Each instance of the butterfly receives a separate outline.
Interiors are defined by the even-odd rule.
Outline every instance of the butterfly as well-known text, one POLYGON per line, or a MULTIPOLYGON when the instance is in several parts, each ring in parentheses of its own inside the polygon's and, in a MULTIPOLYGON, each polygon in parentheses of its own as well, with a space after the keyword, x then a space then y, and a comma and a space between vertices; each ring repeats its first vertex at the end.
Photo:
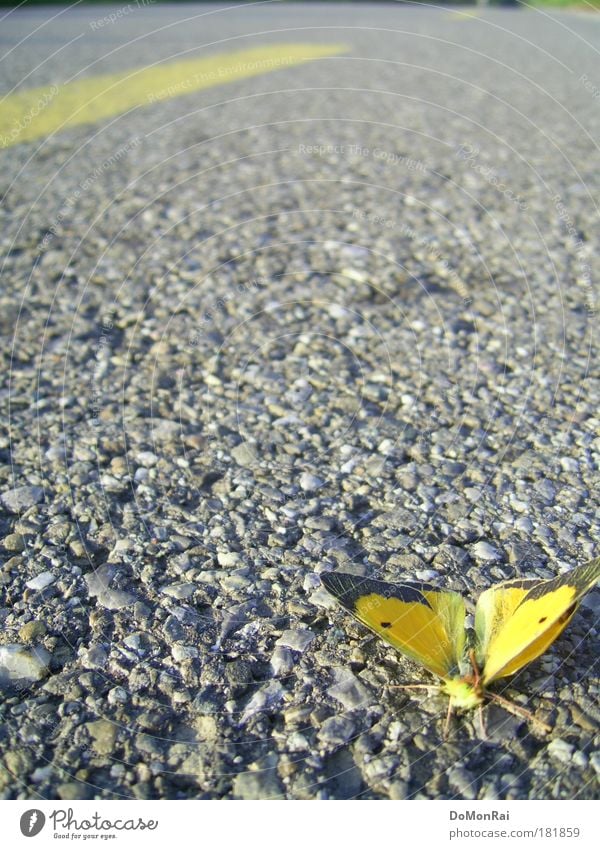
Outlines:
MULTIPOLYGON (((509 711, 537 722, 547 731, 552 730, 523 708, 487 688, 492 682, 512 675, 546 651, 571 621, 581 599, 600 580, 600 557, 559 576, 549 580, 516 578, 494 585, 480 595, 475 608, 474 635, 468 635, 465 626, 465 603, 462 595, 424 583, 389 583, 343 573, 323 573, 320 577, 325 588, 357 619, 410 659, 415 661, 442 680, 437 689, 450 696, 445 727, 446 735, 453 710, 480 708, 486 699, 500 703, 509 711)), ((433 685, 419 684, 405 686, 428 689, 433 685)))

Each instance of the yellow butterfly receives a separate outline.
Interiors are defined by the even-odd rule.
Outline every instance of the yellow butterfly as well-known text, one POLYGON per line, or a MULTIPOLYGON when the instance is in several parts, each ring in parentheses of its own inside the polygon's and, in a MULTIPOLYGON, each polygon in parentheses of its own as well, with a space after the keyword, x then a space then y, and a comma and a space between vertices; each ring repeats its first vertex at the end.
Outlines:
MULTIPOLYGON (((453 708, 468 709, 481 706, 486 698, 496 701, 516 714, 533 718, 530 713, 486 688, 494 681, 513 674, 539 656, 552 644, 571 620, 581 599, 600 579, 600 557, 551 580, 515 579, 497 584, 481 594, 475 607, 474 640, 467 640, 464 599, 459 593, 442 590, 426 583, 388 583, 341 573, 323 573, 320 578, 325 587, 352 615, 402 653, 443 680, 438 689, 450 696, 445 729, 447 731, 453 708)), ((428 689, 431 685, 408 685, 428 689)), ((539 723, 549 732, 549 726, 539 723)))

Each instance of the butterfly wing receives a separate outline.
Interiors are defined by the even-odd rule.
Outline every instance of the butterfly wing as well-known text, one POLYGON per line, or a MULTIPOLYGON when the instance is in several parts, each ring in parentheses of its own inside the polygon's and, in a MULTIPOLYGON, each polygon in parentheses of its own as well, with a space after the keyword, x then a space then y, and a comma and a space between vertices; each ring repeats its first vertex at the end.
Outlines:
POLYGON ((491 641, 498 633, 531 589, 543 581, 536 579, 512 579, 495 585, 481 594, 476 605, 475 617, 476 655, 479 668, 483 669, 491 641))
POLYGON ((571 620, 581 599, 600 579, 600 557, 589 563, 548 581, 509 581, 494 587, 482 594, 476 605, 475 626, 478 659, 483 668, 483 683, 487 684, 493 680, 511 675, 542 654, 560 634, 571 620))
POLYGON ((442 678, 450 677, 457 669, 464 652, 465 632, 465 609, 463 597, 458 593, 440 590, 428 584, 390 583, 367 579, 353 575, 341 573, 325 573, 321 575, 322 584, 352 615, 402 653, 442 678))

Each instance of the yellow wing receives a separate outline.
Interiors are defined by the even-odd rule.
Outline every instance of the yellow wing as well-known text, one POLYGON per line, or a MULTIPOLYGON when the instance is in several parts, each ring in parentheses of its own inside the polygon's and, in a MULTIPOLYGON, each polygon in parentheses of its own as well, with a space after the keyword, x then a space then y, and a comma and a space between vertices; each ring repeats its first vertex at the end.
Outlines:
POLYGON ((487 684, 495 679, 511 675, 542 654, 554 641, 566 627, 576 610, 580 599, 600 580, 600 557, 589 563, 548 581, 522 581, 518 580, 505 582, 483 593, 477 603, 475 617, 476 651, 478 661, 483 671, 483 683, 487 684))
POLYGON ((477 602, 475 614, 476 656, 479 668, 483 670, 489 651, 489 647, 492 640, 511 616, 530 590, 542 582, 538 579, 512 579, 495 585, 481 594, 477 602))
POLYGON ((367 579, 345 573, 326 573, 321 575, 321 581, 328 591, 351 613, 361 622, 409 658, 416 661, 435 674, 445 679, 456 673, 464 652, 465 634, 465 608, 462 596, 454 592, 440 590, 428 584, 396 584, 367 579))

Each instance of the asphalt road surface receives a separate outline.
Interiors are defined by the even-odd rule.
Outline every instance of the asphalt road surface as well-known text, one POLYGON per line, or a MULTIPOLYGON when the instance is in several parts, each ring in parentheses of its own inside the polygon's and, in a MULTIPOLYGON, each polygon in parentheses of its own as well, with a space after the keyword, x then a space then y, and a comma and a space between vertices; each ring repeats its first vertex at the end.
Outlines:
POLYGON ((456 716, 443 742, 444 699, 389 689, 392 683, 433 679, 350 620, 321 587, 319 573, 336 569, 389 580, 425 580, 475 596, 493 582, 517 575, 551 577, 597 555, 599 532, 598 218, 600 94, 600 16, 527 9, 459 9, 377 4, 300 4, 143 6, 6 10, 0 25, 1 295, 3 432, 0 436, 0 713, 0 790, 5 798, 559 799, 598 796, 597 594, 589 593, 568 630, 546 654, 499 688, 553 730, 489 706, 485 740, 474 716, 456 716))

